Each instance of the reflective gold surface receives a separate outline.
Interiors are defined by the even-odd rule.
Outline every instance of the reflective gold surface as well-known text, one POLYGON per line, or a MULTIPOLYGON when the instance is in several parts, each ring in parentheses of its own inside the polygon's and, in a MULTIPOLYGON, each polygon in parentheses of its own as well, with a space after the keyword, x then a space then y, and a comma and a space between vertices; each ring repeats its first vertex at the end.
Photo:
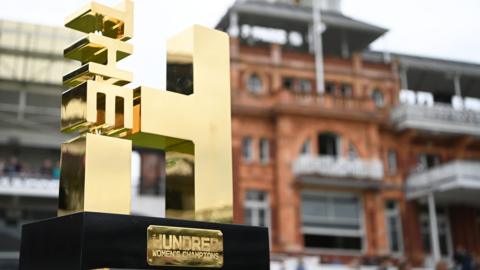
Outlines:
POLYGON ((233 218, 233 199, 231 141, 229 61, 228 37, 225 33, 199 26, 194 26, 170 39, 167 44, 168 69, 175 68, 175 72, 167 71, 168 85, 181 85, 185 87, 166 91, 161 91, 146 87, 139 87, 140 103, 139 116, 134 116, 134 122, 139 122, 139 130, 134 130, 132 135, 128 136, 135 145, 149 146, 164 149, 167 153, 167 166, 172 163, 170 151, 194 155, 193 176, 187 181, 188 176, 184 175, 180 178, 167 170, 166 196, 167 204, 166 215, 170 217, 226 222, 231 222, 233 218), (187 199, 176 199, 176 204, 168 204, 172 197, 190 195, 194 204, 186 203, 187 199), (192 185, 188 188, 169 187, 170 185, 192 185), (178 190, 185 190, 184 194, 179 194, 178 190))
POLYGON ((129 39, 133 36, 133 2, 130 0, 125 0, 118 7, 114 8, 94 2, 89 3, 68 17, 65 21, 65 26, 85 33, 93 33, 100 30, 104 36, 125 41, 129 39))
POLYGON ((130 189, 131 183, 130 179, 131 153, 131 141, 122 139, 98 135, 88 133, 83 136, 77 138, 63 144, 62 146, 59 207, 58 214, 63 215, 81 211, 90 211, 110 213, 126 214, 130 214, 130 189))
POLYGON ((217 230, 198 229, 179 227, 158 226, 150 225, 147 230, 147 261, 149 265, 156 266, 179 266, 212 267, 219 268, 223 266, 223 235, 221 231, 217 230))
POLYGON ((86 37, 76 42, 64 50, 64 57, 79 61, 84 65, 67 74, 63 78, 64 86, 71 87, 77 86, 87 80, 98 80, 97 76, 101 76, 101 79, 107 81, 108 83, 122 86, 129 83, 133 80, 133 74, 127 71, 121 70, 116 67, 116 62, 130 55, 133 51, 133 45, 111 38, 94 34, 88 34, 86 37))
POLYGON ((101 129, 102 133, 109 135, 114 135, 132 129, 133 125, 133 91, 127 88, 109 84, 104 82, 91 81, 89 80, 78 86, 64 92, 62 96, 61 119, 61 130, 64 132, 81 131, 90 128, 101 129))
POLYGON ((119 10, 94 3, 88 5, 67 19, 65 26, 87 33, 86 37, 71 45, 64 51, 65 57, 79 61, 84 65, 64 77, 64 84, 72 88, 62 94, 61 126, 62 132, 80 132, 84 142, 85 166, 67 163, 72 155, 67 149, 62 158, 62 186, 67 192, 62 200, 67 211, 81 210, 123 212, 127 209, 124 205, 130 202, 130 186, 124 184, 126 177, 130 178, 130 165, 126 162, 131 153, 131 141, 138 146, 165 150, 167 159, 166 212, 167 217, 226 222, 232 222, 233 212, 230 99, 229 40, 225 33, 199 26, 194 26, 170 39, 167 45, 167 92, 143 86, 133 90, 124 86, 132 80, 132 73, 116 68, 116 62, 132 53, 132 46, 123 42, 132 37, 133 21, 133 3, 127 0, 119 10), (84 174, 83 191, 72 191, 71 185, 81 186, 82 173, 84 174), (124 203, 119 203, 117 193, 124 196, 124 203), (83 203, 83 208, 74 204, 71 200, 83 203))
POLYGON ((94 3, 89 4, 66 20, 67 27, 87 33, 87 35, 64 50, 65 57, 82 62, 82 66, 64 76, 64 86, 73 87, 62 94, 61 132, 80 132, 78 137, 62 145, 59 209, 58 214, 62 215, 80 211, 88 211, 126 214, 130 214, 131 178, 131 161, 132 141, 120 138, 133 128, 133 103, 134 93, 132 89, 123 86, 132 80, 132 73, 117 68, 116 63, 133 52, 133 46, 124 42, 133 36, 133 3, 129 0, 125 0, 122 6, 117 9, 94 3))

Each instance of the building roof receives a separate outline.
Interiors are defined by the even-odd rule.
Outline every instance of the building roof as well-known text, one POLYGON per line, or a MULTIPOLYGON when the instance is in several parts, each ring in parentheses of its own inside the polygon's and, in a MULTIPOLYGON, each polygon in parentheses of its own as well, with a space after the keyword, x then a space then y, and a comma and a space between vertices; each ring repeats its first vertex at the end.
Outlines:
MULTIPOLYGON (((303 6, 295 7, 289 4, 281 3, 272 3, 260 1, 236 1, 233 6, 231 6, 226 14, 222 18, 217 25, 217 28, 221 28, 224 29, 228 24, 228 16, 231 12, 246 13, 252 15, 258 15, 264 17, 272 17, 289 21, 293 20, 300 22, 309 23, 313 21, 311 8, 303 6)), ((322 13, 322 22, 329 26, 353 29, 376 33, 380 36, 385 33, 387 29, 360 21, 336 12, 323 10, 322 13)))
MULTIPOLYGON (((289 4, 281 3, 271 3, 263 1, 236 1, 218 23, 216 28, 227 31, 229 27, 229 20, 230 14, 234 13, 238 14, 239 20, 239 24, 247 24, 282 29, 288 31, 300 31, 304 36, 308 36, 308 29, 313 19, 311 7, 301 6, 293 6, 289 4)), ((345 39, 348 41, 349 51, 361 51, 367 48, 369 44, 385 33, 387 29, 360 21, 335 11, 323 10, 321 19, 326 28, 323 34, 324 45, 324 49, 327 53, 338 54, 341 39, 345 39)))
POLYGON ((389 58, 397 61, 402 67, 416 69, 433 70, 431 71, 448 72, 454 74, 456 73, 465 75, 480 76, 480 63, 467 62, 449 59, 436 58, 416 55, 411 55, 399 53, 388 53, 380 51, 372 51, 368 50, 363 52, 363 59, 372 62, 385 62, 385 55, 387 54, 389 58))
POLYGON ((459 79, 462 96, 466 96, 480 98, 480 94, 477 89, 480 89, 480 64, 475 63, 444 59, 421 56, 403 54, 399 53, 388 53, 377 51, 365 51, 362 55, 365 61, 380 63, 385 62, 394 61, 398 63, 400 69, 406 72, 407 88, 427 92, 432 92, 438 95, 443 95, 448 97, 455 94, 454 77, 459 74, 459 79))

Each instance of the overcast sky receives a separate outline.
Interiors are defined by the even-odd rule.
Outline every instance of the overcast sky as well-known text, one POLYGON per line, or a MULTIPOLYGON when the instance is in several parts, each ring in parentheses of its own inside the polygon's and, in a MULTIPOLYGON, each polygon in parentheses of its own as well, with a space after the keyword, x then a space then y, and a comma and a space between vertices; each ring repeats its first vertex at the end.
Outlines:
MULTIPOLYGON (((373 49, 383 50, 480 63, 480 25, 479 21, 480 7, 480 0, 343 0, 343 11, 346 15, 387 28, 389 32, 372 45, 373 49)), ((157 0, 135 0, 135 32, 132 41, 135 50, 133 55, 122 61, 121 66, 134 72, 134 83, 163 88, 165 80, 165 42, 168 37, 194 24, 198 24, 213 27, 233 2, 233 0, 177 0, 173 1, 157 0)), ((62 26, 65 17, 89 1, 83 0, 11 0, 2 2, 0 18, 58 26, 62 26)), ((98 0, 98 2, 110 5, 118 4, 121 0, 98 0)))

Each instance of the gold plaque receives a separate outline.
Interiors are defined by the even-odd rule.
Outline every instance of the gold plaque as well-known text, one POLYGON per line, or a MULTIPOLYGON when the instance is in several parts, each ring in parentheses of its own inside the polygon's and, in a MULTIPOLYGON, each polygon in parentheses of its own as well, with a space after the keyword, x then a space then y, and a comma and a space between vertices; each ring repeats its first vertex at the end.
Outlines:
POLYGON ((199 229, 179 227, 161 226, 150 225, 147 230, 147 261, 150 266, 179 266, 202 267, 212 267, 219 268, 223 266, 223 233, 219 230, 199 229))

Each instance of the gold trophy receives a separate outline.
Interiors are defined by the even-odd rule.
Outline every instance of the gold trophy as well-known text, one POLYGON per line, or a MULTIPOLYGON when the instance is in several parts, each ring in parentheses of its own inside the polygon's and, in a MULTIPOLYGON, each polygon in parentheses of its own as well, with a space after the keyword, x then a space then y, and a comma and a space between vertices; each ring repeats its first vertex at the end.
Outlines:
POLYGON ((118 68, 115 63, 133 53, 133 46, 127 42, 133 35, 133 4, 131 0, 125 0, 121 6, 114 8, 92 2, 68 18, 64 25, 87 35, 64 50, 64 57, 82 62, 81 66, 63 77, 63 83, 69 89, 62 93, 61 118, 61 132, 75 133, 76 137, 61 146, 61 168, 58 217, 25 225, 22 230, 20 269, 96 269, 100 268, 137 269, 179 269, 195 267, 232 270, 257 269, 269 269, 269 242, 267 228, 233 225, 233 201, 230 100, 229 39, 225 33, 200 26, 193 26, 170 39, 167 44, 167 91, 141 86, 135 89, 127 87, 133 78, 132 73, 118 68), (130 172, 132 145, 163 150, 166 154, 166 198, 177 196, 175 200, 166 200, 166 218, 130 216, 131 178, 130 172))

